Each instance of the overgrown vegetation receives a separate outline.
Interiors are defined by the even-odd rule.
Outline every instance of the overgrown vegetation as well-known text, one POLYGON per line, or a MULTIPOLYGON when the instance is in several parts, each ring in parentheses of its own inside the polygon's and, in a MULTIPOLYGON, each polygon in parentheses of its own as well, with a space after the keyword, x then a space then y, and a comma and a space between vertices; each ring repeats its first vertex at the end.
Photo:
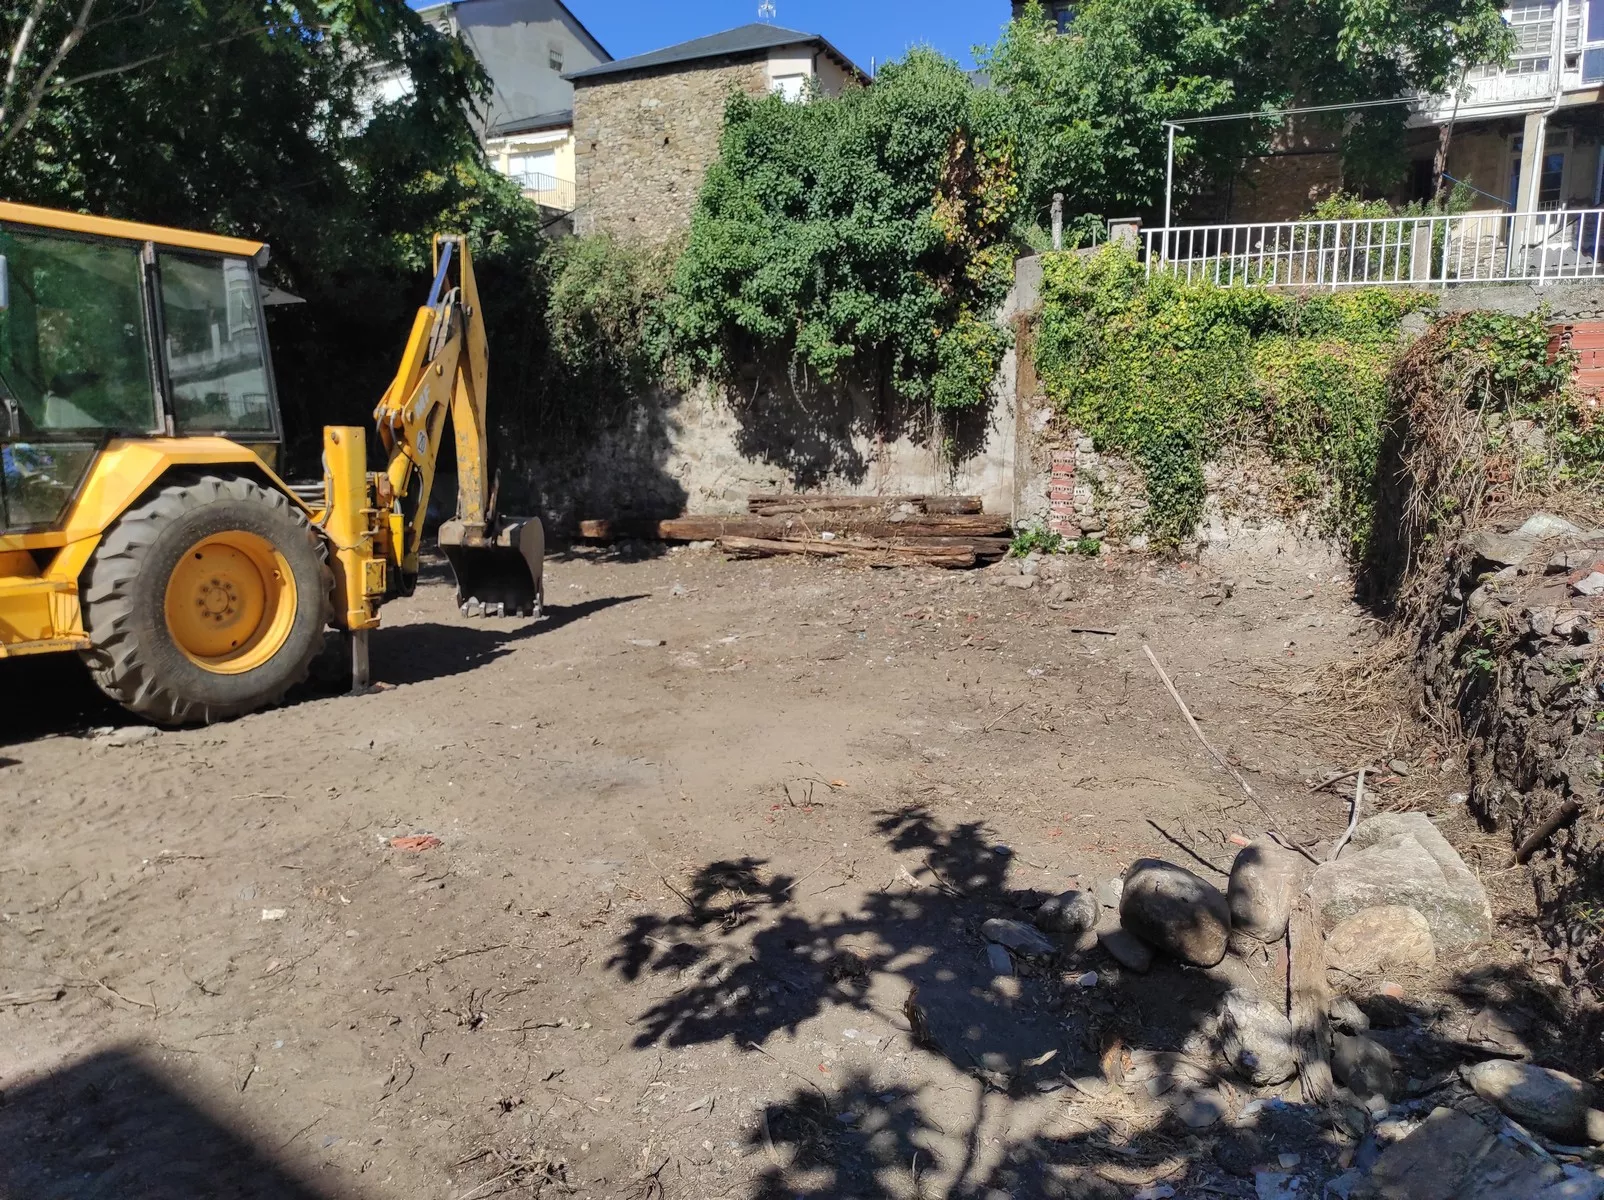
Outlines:
POLYGON ((1161 545, 1191 537, 1204 501, 1204 464, 1244 447, 1259 447, 1284 468, 1287 504, 1310 507, 1356 559, 1374 561, 1400 532, 1417 549, 1437 525, 1486 494, 1489 479, 1507 488, 1531 488, 1598 476, 1604 445, 1598 422, 1565 395, 1570 362, 1549 356, 1545 313, 1517 317, 1480 311, 1443 318, 1405 354, 1404 317, 1432 307, 1431 296, 1396 288, 1361 288, 1313 295, 1192 283, 1161 273, 1150 278, 1128 251, 1110 246, 1094 256, 1052 255, 1045 266, 1037 360, 1042 381, 1066 422, 1091 434, 1101 448, 1128 455, 1143 472, 1150 504, 1149 531, 1161 545), (1421 440, 1423 458, 1408 465, 1419 484, 1407 504, 1388 493, 1399 473, 1400 446, 1421 440), (1547 432, 1520 438, 1515 421, 1529 421, 1547 432))
POLYGON ((1157 275, 1150 279, 1131 253, 1113 245, 1090 257, 1054 255, 1046 263, 1037 358, 1042 381, 1067 422, 1092 434, 1101 448, 1129 455, 1143 472, 1150 502, 1149 533, 1162 545, 1190 537, 1202 512, 1205 465, 1237 445, 1256 442, 1287 467, 1297 499, 1329 498, 1321 511, 1327 529, 1360 550, 1370 534, 1373 476, 1387 410, 1387 373, 1397 351, 1402 317, 1429 304, 1427 296, 1398 289, 1371 289, 1307 296, 1242 287, 1224 288, 1157 275))
POLYGON ((1010 285, 1014 249, 1008 233, 1018 195, 1012 138, 1002 95, 974 88, 956 64, 928 50, 917 50, 881 70, 872 88, 849 87, 841 96, 794 104, 774 96, 730 95, 718 158, 707 173, 665 311, 668 342, 681 370, 728 381, 755 357, 788 359, 796 369, 827 383, 848 374, 894 397, 946 410, 970 409, 985 398, 1008 340, 992 315, 1010 285))

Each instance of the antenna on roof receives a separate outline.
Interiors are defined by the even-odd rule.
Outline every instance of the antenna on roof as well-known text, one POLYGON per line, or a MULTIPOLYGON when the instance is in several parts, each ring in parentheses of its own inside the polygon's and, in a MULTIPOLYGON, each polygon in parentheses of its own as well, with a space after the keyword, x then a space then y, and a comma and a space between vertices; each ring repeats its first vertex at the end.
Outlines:
POLYGON ((761 0, 758 7, 758 16, 760 21, 773 21, 776 17, 776 6, 773 0, 761 0))

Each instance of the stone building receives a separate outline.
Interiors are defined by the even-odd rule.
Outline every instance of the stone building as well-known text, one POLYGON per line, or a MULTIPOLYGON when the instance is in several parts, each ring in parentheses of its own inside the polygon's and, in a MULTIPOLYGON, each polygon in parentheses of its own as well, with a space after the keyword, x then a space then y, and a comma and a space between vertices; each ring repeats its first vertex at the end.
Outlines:
POLYGON ((834 95, 853 82, 867 83, 865 74, 821 36, 757 23, 572 73, 576 208, 573 217, 576 234, 605 232, 631 240, 663 242, 687 228, 703 175, 717 153, 726 98, 733 89, 756 95, 771 91, 802 102, 814 87, 823 95, 834 95))

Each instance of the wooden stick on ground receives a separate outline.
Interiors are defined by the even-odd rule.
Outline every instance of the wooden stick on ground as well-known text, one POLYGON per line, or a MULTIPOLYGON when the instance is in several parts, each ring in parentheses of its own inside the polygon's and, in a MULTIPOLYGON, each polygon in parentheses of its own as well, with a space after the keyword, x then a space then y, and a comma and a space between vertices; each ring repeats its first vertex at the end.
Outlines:
POLYGON ((1144 642, 1143 649, 1188 724, 1200 742, 1219 765, 1232 775, 1247 796, 1256 799, 1253 790, 1222 754, 1208 740, 1169 677, 1160 664, 1150 647, 1144 642))
POLYGON ((1355 790, 1352 802, 1349 822, 1343 835, 1332 849, 1328 857, 1328 861, 1335 862, 1341 851, 1348 843, 1354 834, 1358 821, 1364 795, 1364 781, 1367 768, 1359 767, 1357 774, 1355 790))
POLYGON ((1526 863, 1555 833, 1576 820, 1581 811, 1581 803, 1572 799, 1565 802, 1527 837, 1505 864, 1506 868, 1526 863))
POLYGON ((1303 1097, 1306 1103, 1323 1105, 1330 1097, 1334 1087, 1329 1058, 1330 1034, 1328 1011, 1329 1002, 1323 939, 1311 895, 1305 891, 1295 906, 1289 923, 1288 1012, 1297 1046, 1303 1097))

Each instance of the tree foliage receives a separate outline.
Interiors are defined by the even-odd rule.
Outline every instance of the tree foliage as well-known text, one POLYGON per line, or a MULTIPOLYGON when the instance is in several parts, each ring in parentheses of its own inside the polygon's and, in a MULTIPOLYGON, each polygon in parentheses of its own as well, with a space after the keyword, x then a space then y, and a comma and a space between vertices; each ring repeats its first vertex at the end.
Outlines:
MULTIPOLYGON (((518 317, 538 302, 541 244, 536 214, 511 184, 485 166, 470 121, 471 106, 487 93, 488 81, 468 47, 425 23, 403 0, 28 0, 0 11, 0 48, 16 57, 17 74, 0 88, 15 131, 0 148, 0 194, 19 201, 261 238, 273 244, 273 280, 309 303, 270 311, 280 389, 293 435, 315 451, 318 428, 327 421, 363 421, 394 366, 436 231, 466 231, 474 241, 488 316, 518 317), (410 81, 403 95, 384 102, 373 84, 384 73, 410 81)), ((498 356, 493 371, 535 376, 498 356)))
MULTIPOLYGON (((1316 0, 1291 5, 1259 0, 1085 0, 1067 34, 1059 34, 1034 0, 994 47, 976 51, 981 66, 1008 96, 1018 131, 1026 215, 1040 222, 1053 192, 1064 192, 1069 215, 1148 216, 1161 211, 1165 166, 1165 119, 1441 93, 1459 84, 1465 66, 1501 58, 1509 43, 1496 0, 1316 0)), ((1246 153, 1261 150, 1277 125, 1266 121, 1191 126, 1177 135, 1177 194, 1184 197, 1220 184, 1246 153)), ((1407 109, 1401 105, 1334 115, 1328 128, 1343 144, 1346 173, 1355 184, 1384 184, 1402 168, 1399 150, 1407 109)))
POLYGON ((900 397, 951 410, 980 403, 992 381, 1007 339, 991 316, 1009 285, 1013 251, 1007 235, 1017 197, 1013 139, 1000 96, 975 89, 956 65, 930 51, 919 50, 882 70, 872 88, 850 88, 838 98, 813 97, 802 103, 734 93, 728 101, 719 156, 707 173, 665 311, 666 333, 683 368, 727 379, 750 355, 782 353, 824 381, 849 373, 884 384, 900 397))

